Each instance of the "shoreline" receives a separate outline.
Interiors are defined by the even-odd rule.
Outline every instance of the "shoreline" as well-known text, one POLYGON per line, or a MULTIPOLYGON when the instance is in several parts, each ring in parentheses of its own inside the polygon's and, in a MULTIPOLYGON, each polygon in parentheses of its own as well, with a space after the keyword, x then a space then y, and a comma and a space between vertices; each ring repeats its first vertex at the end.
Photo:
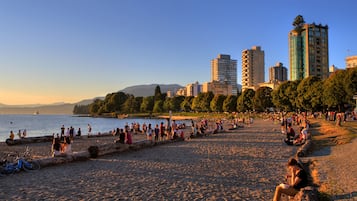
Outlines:
MULTIPOLYGON (((167 144, 130 152, 109 155, 87 161, 64 164, 45 168, 35 173, 21 173, 2 178, 4 182, 4 191, 10 193, 6 195, 0 191, 0 197, 26 199, 36 199, 40 197, 44 199, 54 197, 65 200, 74 199, 112 199, 116 197, 124 200, 143 199, 149 198, 163 200, 194 199, 198 198, 212 200, 223 198, 230 200, 271 200, 275 190, 275 186, 284 181, 286 163, 289 158, 295 155, 298 147, 294 146, 286 146, 283 142, 279 124, 272 123, 268 120, 256 119, 253 124, 229 132, 215 134, 201 138, 195 138, 188 141, 167 144), (18 192, 14 189, 26 189, 27 180, 32 181, 36 187, 23 191, 18 192), (65 183, 69 185, 59 191, 56 186, 65 183), (74 193, 68 196, 61 192, 66 189, 74 193), (73 179, 71 183, 66 182, 67 177, 73 179), (13 179, 20 182, 14 184, 13 179), (95 186, 102 186, 98 190, 95 186), (76 183, 82 183, 78 187, 76 183)), ((329 169, 342 170, 344 177, 337 177, 342 180, 349 179, 349 181, 339 181, 347 183, 351 181, 350 176, 357 173, 348 171, 346 167, 355 169, 356 165, 350 158, 351 163, 344 167, 339 164, 343 158, 344 149, 350 149, 357 143, 355 139, 352 145, 348 144, 331 147, 329 152, 322 156, 314 156, 323 166, 318 166, 318 170, 322 171, 326 164, 329 169), (334 165, 330 167, 331 160, 334 165)), ((114 137, 101 137, 75 140, 72 147, 74 152, 79 147, 113 142, 114 137)), ((46 144, 33 145, 30 149, 44 148, 50 151, 50 145, 46 144)), ((147 138, 142 134, 132 135, 138 140, 147 138)), ((302 160, 311 159, 310 155, 302 160)), ((4 147, 0 146, 0 150, 2 153, 4 147)), ((327 181, 333 178, 328 175, 327 181)), ((342 195, 341 192, 335 195, 342 195)), ((352 190, 357 190, 352 186, 352 190)))
MULTIPOLYGON (((108 155, 86 161, 63 164, 44 168, 37 172, 25 173, 20 173, 1 178, 3 183, 0 197, 16 199, 42 199, 79 200, 100 199, 143 200, 147 199, 158 200, 192 200, 197 199, 216 200, 222 198, 229 200, 270 200, 274 194, 275 186, 284 179, 286 162, 296 151, 296 147, 286 146, 282 139, 278 124, 272 124, 263 120, 256 120, 253 124, 228 132, 213 134, 180 142, 170 143, 134 151, 108 155), (27 187, 30 181, 31 188, 27 187)), ((103 138, 89 138, 92 144, 103 138)), ((72 148, 80 144, 79 140, 74 142, 72 148)), ((44 147, 49 150, 50 146, 44 147)))

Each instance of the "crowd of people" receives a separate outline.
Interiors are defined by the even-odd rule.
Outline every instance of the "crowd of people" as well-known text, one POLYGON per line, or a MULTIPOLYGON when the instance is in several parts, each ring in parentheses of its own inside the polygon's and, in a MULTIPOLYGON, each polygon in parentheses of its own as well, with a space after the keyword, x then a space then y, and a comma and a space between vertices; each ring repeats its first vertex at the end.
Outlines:
POLYGON ((154 126, 150 123, 149 124, 143 123, 141 127, 139 123, 133 123, 129 125, 125 125, 124 129, 122 129, 118 128, 112 131, 113 136, 118 136, 118 139, 114 142, 130 144, 132 143, 132 134, 143 134, 145 135, 147 140, 158 142, 158 141, 162 141, 167 140, 176 139, 180 137, 184 138, 184 132, 185 131, 181 130, 187 126, 184 124, 177 124, 175 120, 167 120, 167 123, 161 122, 161 123, 154 126))
MULTIPOLYGON (((52 156, 64 156, 72 153, 72 144, 74 140, 75 137, 81 137, 82 135, 82 131, 80 127, 76 132, 75 128, 71 126, 66 129, 64 125, 62 125, 60 129, 60 133, 54 134, 56 133, 53 133, 53 137, 51 150, 52 156)), ((88 136, 92 135, 91 134, 92 128, 90 124, 88 124, 88 136)))
POLYGON ((290 117, 286 117, 284 116, 280 118, 281 131, 285 136, 284 142, 289 145, 296 145, 298 146, 304 144, 309 137, 309 130, 310 124, 305 115, 300 114, 302 115, 293 115, 290 117), (297 132, 293 129, 292 125, 296 125, 299 127, 299 131, 297 132))
MULTIPOLYGON (((22 132, 21 130, 22 129, 20 129, 17 134, 20 140, 21 139, 26 138, 27 134, 27 132, 25 128, 22 132)), ((15 135, 13 131, 11 129, 9 137, 10 140, 14 140, 15 139, 15 135)))

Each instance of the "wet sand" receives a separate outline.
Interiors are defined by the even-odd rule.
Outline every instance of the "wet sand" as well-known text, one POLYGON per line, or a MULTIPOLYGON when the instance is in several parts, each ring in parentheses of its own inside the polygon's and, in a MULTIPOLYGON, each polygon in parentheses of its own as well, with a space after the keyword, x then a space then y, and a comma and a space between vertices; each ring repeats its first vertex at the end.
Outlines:
MULTIPOLYGON (((253 125, 226 133, 220 133, 201 138, 195 138, 187 141, 172 143, 145 149, 106 156, 81 162, 76 162, 44 168, 36 172, 27 173, 23 172, 0 178, 1 187, 0 200, 251 200, 271 200, 273 196, 276 185, 284 181, 285 169, 287 160, 296 153, 297 147, 287 146, 282 142, 282 135, 279 131, 280 126, 269 121, 256 120, 253 125)), ((72 150, 76 151, 75 144, 80 142, 75 141, 72 150)), ((109 143, 114 139, 108 139, 109 143)), ((93 140, 103 140, 99 138, 93 140)))

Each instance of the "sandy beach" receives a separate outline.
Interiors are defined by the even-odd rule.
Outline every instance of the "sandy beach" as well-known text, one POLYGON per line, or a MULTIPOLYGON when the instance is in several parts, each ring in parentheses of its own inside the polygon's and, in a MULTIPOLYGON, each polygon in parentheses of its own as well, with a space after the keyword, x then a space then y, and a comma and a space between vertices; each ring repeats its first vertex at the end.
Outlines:
POLYGON ((268 121, 258 120, 250 127, 242 128, 233 132, 220 133, 201 138, 197 138, 182 142, 172 143, 145 149, 110 155, 82 162, 77 162, 44 168, 36 172, 27 173, 23 172, 0 178, 1 185, 0 200, 6 200, 271 200, 273 196, 276 185, 284 180, 283 176, 286 172, 285 165, 287 160, 296 153, 296 147, 286 146, 282 141, 282 136, 279 130, 279 125, 268 121))

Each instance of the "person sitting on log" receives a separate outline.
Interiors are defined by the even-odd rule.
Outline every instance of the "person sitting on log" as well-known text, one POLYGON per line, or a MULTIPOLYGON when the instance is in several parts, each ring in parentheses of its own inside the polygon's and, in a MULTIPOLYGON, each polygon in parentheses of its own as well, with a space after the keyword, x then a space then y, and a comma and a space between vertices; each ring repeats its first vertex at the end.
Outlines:
POLYGON ((279 201, 281 197, 281 193, 290 196, 294 196, 298 193, 300 189, 306 187, 308 184, 308 174, 298 162, 296 159, 292 158, 288 160, 288 166, 290 173, 287 177, 287 178, 291 178, 290 183, 288 184, 283 183, 278 185, 276 188, 274 196, 273 201, 279 201))
POLYGON ((12 130, 11 129, 10 134, 9 136, 10 140, 14 140, 15 135, 14 134, 12 130))
POLYGON ((52 157, 59 156, 61 155, 61 147, 59 134, 57 134, 56 138, 53 133, 52 149, 51 151, 52 153, 52 157))
POLYGON ((293 144, 298 146, 304 144, 306 142, 308 133, 306 128, 305 128, 301 130, 299 137, 294 140, 293 144))
POLYGON ((295 136, 295 132, 291 125, 292 124, 288 124, 288 126, 286 134, 286 138, 284 140, 285 143, 289 145, 293 145, 294 138, 295 136))

